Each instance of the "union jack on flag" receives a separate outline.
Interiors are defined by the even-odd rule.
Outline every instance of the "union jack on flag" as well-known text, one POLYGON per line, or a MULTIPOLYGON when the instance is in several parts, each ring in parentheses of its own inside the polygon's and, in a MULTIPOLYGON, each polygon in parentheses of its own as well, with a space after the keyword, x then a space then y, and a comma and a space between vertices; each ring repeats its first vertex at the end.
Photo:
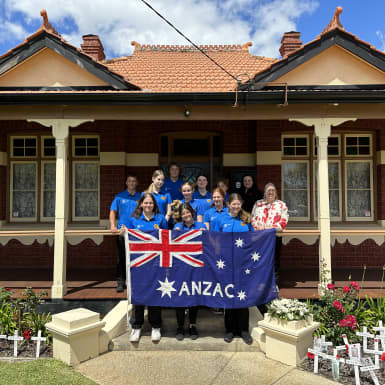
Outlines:
POLYGON ((131 268, 135 267, 139 267, 159 257, 159 266, 169 268, 173 266, 173 257, 193 267, 204 267, 204 262, 194 256, 203 255, 202 242, 200 238, 202 234, 202 230, 191 230, 175 237, 171 237, 176 233, 163 229, 159 229, 156 236, 139 230, 127 229, 129 240, 128 244, 129 248, 129 253, 131 257, 131 268))

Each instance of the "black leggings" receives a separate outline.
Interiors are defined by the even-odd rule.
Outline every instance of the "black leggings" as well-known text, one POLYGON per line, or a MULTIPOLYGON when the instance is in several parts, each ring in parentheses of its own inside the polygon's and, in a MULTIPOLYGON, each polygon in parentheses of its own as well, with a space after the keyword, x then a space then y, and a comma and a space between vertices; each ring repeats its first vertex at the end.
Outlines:
MULTIPOLYGON (((187 309, 182 307, 180 308, 176 308, 176 315, 178 327, 184 327, 185 317, 185 309, 187 309)), ((197 319, 198 312, 198 308, 197 306, 195 307, 191 307, 187 308, 189 312, 189 323, 191 324, 195 324, 197 319)))

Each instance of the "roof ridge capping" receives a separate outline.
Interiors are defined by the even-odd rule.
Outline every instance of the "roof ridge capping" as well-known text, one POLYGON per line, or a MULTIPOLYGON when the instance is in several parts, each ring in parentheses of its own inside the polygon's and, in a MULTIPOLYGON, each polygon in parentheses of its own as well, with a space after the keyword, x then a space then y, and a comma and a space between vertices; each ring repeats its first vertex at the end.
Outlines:
MULTIPOLYGON (((198 50, 195 46, 191 45, 171 45, 167 44, 165 45, 143 44, 143 45, 135 41, 131 41, 131 45, 135 47, 134 52, 155 52, 159 51, 164 52, 197 52, 198 50)), ((228 45, 224 44, 218 45, 201 45, 197 46, 204 51, 217 52, 242 52, 244 51, 249 52, 249 47, 252 47, 252 42, 247 42, 243 44, 236 44, 228 45)))

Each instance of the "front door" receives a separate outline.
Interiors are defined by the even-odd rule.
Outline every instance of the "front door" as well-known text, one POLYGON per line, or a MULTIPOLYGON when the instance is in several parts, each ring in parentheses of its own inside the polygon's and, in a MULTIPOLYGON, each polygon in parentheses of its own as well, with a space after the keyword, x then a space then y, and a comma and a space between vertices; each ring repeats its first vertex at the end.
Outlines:
POLYGON ((181 166, 183 179, 190 182, 195 183, 196 178, 201 174, 206 175, 208 179, 210 190, 215 187, 216 181, 221 175, 222 163, 222 142, 221 137, 218 133, 196 132, 173 132, 161 135, 160 165, 162 169, 167 170, 168 163, 175 162, 181 166))

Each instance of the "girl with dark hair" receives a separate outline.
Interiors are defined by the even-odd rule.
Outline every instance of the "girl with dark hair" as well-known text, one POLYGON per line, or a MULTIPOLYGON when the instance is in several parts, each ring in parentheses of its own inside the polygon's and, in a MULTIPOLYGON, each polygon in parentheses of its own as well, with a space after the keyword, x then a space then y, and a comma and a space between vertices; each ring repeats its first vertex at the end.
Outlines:
POLYGON ((225 192, 221 188, 217 188, 212 191, 213 203, 210 208, 205 212, 203 217, 203 221, 208 230, 218 231, 213 224, 216 219, 220 216, 224 215, 228 212, 228 208, 224 205, 225 199, 225 192))
MULTIPOLYGON (((245 212, 242 208, 242 197, 238 194, 231 194, 229 197, 228 204, 229 212, 216 220, 218 231, 227 232, 242 232, 253 231, 253 228, 250 223, 251 217, 249 213, 245 212)), ((225 309, 225 333, 224 340, 229 343, 232 341, 235 335, 240 335, 246 344, 251 344, 253 340, 249 332, 249 308, 238 308, 236 309, 225 309)))
POLYGON ((194 191, 193 196, 194 199, 203 199, 208 200, 206 199, 211 199, 211 193, 207 190, 208 182, 208 178, 204 175, 199 175, 196 180, 197 189, 194 191))
POLYGON ((250 213, 256 201, 263 198, 263 194, 262 193, 258 188, 252 175, 244 175, 242 179, 242 187, 240 193, 240 194, 243 199, 243 209, 250 213))
POLYGON ((202 207, 202 203, 200 199, 195 199, 193 198, 194 188, 193 184, 189 182, 185 182, 182 186, 182 193, 184 198, 181 201, 181 203, 189 203, 192 208, 194 209, 198 222, 202 222, 203 218, 204 210, 202 207))
POLYGON ((161 192, 162 188, 164 184, 165 176, 162 170, 155 170, 152 176, 152 182, 148 188, 145 192, 151 193, 154 197, 156 201, 159 208, 160 213, 165 216, 166 220, 168 221, 171 215, 171 206, 172 200, 170 194, 161 192))
MULTIPOLYGON (((206 230, 205 226, 202 222, 194 221, 195 214, 194 210, 189 203, 184 203, 179 206, 178 210, 179 218, 180 222, 175 225, 174 230, 182 231, 186 231, 194 229, 199 229, 206 230)), ((185 333, 184 325, 185 321, 185 316, 186 308, 180 307, 176 308, 177 328, 176 335, 176 339, 180 341, 184 339, 185 333)), ((198 338, 198 331, 196 325, 197 318, 198 312, 198 306, 197 306, 187 308, 189 313, 189 332, 190 338, 194 340, 198 338)))
MULTIPOLYGON (((150 193, 143 193, 134 212, 128 223, 128 228, 144 230, 163 229, 168 229, 167 221, 163 215, 159 213, 159 209, 155 197, 150 193)), ((145 305, 134 305, 130 322, 132 326, 132 329, 130 337, 130 342, 138 342, 140 338, 142 326, 144 322, 144 313, 145 305)), ((152 341, 159 341, 161 337, 161 326, 162 322, 161 315, 161 308, 157 306, 148 306, 148 320, 152 327, 152 331, 151 335, 152 341)))

